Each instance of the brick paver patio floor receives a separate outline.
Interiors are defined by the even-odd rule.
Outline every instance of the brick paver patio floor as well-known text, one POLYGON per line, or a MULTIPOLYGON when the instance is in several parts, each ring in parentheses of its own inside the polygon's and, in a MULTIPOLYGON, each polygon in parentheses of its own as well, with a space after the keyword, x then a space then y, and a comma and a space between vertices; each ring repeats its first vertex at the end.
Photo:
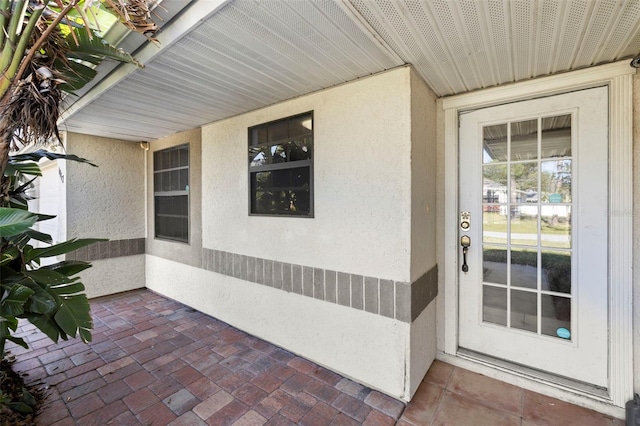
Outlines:
POLYGON ((30 343, 29 351, 13 345, 10 350, 16 357, 15 370, 27 373, 26 382, 35 382, 47 387, 48 396, 36 419, 42 426, 83 425, 348 425, 428 425, 432 424, 483 425, 535 425, 540 424, 623 425, 623 422, 455 367, 436 361, 409 405, 363 386, 280 348, 236 329, 214 318, 147 290, 141 290, 91 300, 94 323, 93 341, 90 345, 74 340, 54 344, 30 324, 21 322, 20 335, 30 343))

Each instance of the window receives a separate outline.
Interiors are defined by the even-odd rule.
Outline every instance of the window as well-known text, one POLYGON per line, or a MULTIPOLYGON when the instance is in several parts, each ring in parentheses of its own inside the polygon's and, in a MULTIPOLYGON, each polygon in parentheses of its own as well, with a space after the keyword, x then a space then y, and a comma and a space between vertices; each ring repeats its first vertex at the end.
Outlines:
POLYGON ((250 187, 250 214, 263 215, 283 215, 313 217, 313 113, 309 112, 304 114, 256 126, 249 128, 248 154, 250 187))
POLYGON ((154 152, 154 204, 155 234, 156 238, 166 239, 189 243, 189 144, 154 152))

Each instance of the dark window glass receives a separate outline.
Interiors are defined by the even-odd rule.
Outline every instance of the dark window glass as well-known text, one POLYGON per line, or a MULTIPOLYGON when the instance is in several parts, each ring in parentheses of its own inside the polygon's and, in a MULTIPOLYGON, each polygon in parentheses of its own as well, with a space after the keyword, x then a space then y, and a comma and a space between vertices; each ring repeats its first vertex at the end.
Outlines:
POLYGON ((154 207, 155 237, 184 242, 189 242, 189 145, 180 146, 154 152, 154 207))
POLYGON ((313 123, 312 112, 249 128, 248 158, 250 181, 250 212, 253 214, 313 216, 313 133, 312 129, 313 123))

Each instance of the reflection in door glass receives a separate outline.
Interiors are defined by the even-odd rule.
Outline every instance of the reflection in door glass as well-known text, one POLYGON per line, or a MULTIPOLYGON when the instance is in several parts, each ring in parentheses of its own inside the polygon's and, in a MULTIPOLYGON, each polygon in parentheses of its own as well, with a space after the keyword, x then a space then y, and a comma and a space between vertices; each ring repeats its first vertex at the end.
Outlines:
POLYGON ((563 339, 571 339, 572 267, 572 157, 571 113, 557 116, 538 118, 483 127, 482 205, 483 281, 488 284, 483 286, 483 321, 563 339))
POLYGON ((524 330, 536 332, 537 330, 537 292, 529 292, 513 290, 511 292, 511 327, 524 330))
POLYGON ((571 237, 572 233, 571 216, 571 206, 550 206, 542 205, 541 235, 541 245, 544 247, 571 248, 571 237))
POLYGON ((568 251, 542 251, 541 257, 542 267, 542 290, 559 293, 571 294, 571 253, 568 251))
POLYGON ((559 338, 571 340, 571 299, 566 297, 546 295, 541 296, 542 313, 541 326, 542 330, 542 334, 559 338))
POLYGON ((549 158, 566 157, 571 156, 571 114, 542 118, 541 150, 542 158, 549 158))
POLYGON ((529 249, 513 248, 511 250, 511 286, 528 288, 533 289, 537 289, 538 276, 537 257, 537 252, 529 249))
POLYGON ((483 242, 488 243, 494 243, 507 244, 507 227, 508 225, 506 216, 503 212, 508 208, 505 206, 485 206, 485 210, 483 213, 483 242))
POLYGON ((541 162, 541 201, 544 203, 571 203, 572 177, 572 161, 569 159, 546 161, 541 162))
POLYGON ((490 163, 500 161, 507 161, 507 124, 500 124, 498 125, 483 127, 483 163, 490 163))
POLYGON ((507 251, 505 248, 497 246, 489 246, 485 245, 483 248, 483 281, 487 283, 503 284, 507 285, 507 251))
POLYGON ((483 288, 483 321, 495 324, 506 326, 507 324, 507 289, 495 287, 485 285, 483 288))
POLYGON ((510 201, 513 203, 537 203, 538 199, 538 162, 525 162, 521 163, 511 164, 511 186, 510 184, 511 194, 510 201))
POLYGON ((510 147, 511 155, 510 157, 511 161, 528 160, 538 159, 538 119, 529 120, 511 123, 511 142, 510 147))
POLYGON ((510 225, 511 223, 510 236, 511 244, 534 246, 538 244, 538 208, 537 204, 530 204, 528 205, 512 206, 511 210, 510 225))

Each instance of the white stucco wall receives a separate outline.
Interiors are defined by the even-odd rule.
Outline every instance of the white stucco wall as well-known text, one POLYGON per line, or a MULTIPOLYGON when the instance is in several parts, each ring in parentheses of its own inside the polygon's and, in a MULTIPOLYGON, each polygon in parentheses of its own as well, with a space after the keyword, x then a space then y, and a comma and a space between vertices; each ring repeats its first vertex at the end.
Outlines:
MULTIPOLYGON (((435 144, 433 124, 424 124, 435 116, 434 97, 408 66, 204 126, 201 141, 201 169, 202 197, 194 194, 197 183, 192 170, 192 196, 201 207, 202 217, 192 216, 192 229, 202 226, 201 247, 299 265, 405 282, 418 278, 435 265, 435 247, 427 242, 415 240, 416 259, 423 263, 415 269, 417 276, 412 278, 412 219, 421 229, 420 237, 433 238, 434 214, 423 216, 426 205, 434 202, 422 185, 433 184, 433 169, 418 164, 426 159, 429 146, 435 144), (314 218, 248 216, 248 198, 247 129, 252 126, 309 111, 314 112, 314 218), (411 99, 412 79, 420 94, 424 99, 411 99), (412 172, 420 181, 412 194, 412 172), (420 110, 412 117, 411 110, 413 103, 420 110)), ((432 360, 435 349, 435 308, 434 304, 413 324, 223 275, 200 268, 200 258, 190 258, 199 247, 197 239, 188 245, 156 240, 152 237, 152 196, 149 192, 148 236, 145 266, 147 287, 227 322, 232 325, 397 398, 408 399, 414 392, 432 360)), ((187 133, 152 142, 150 152, 198 139, 195 134, 187 133)), ((148 164, 148 180, 152 179, 152 166, 148 164)), ((193 160, 199 151, 192 149, 193 160)))
POLYGON ((411 180, 410 69, 405 67, 295 99, 205 126, 202 130, 202 179, 203 247, 229 252, 350 273, 402 281, 410 281, 411 219, 411 180), (314 218, 248 216, 247 128, 255 125, 309 111, 314 112, 314 218))
MULTIPOLYGON (((412 69, 411 76, 411 139, 412 143, 411 160, 411 192, 412 196, 411 209, 411 280, 415 281, 436 265, 436 134, 437 98, 422 79, 412 69)), ((436 303, 434 299, 430 304, 411 325, 409 376, 408 390, 413 396, 436 355, 436 303)))
POLYGON ((411 226, 411 281, 416 280, 435 265, 437 252, 436 239, 436 153, 437 97, 420 77, 412 69, 411 76, 411 138, 412 142, 411 163, 411 191, 412 195, 411 226))
POLYGON ((109 295, 145 287, 145 255, 137 255, 133 256, 127 256, 105 259, 91 261, 92 267, 84 271, 80 274, 81 280, 85 286, 87 297, 92 298, 109 295))
MULTIPOLYGON (((95 167, 75 162, 66 162, 66 174, 65 179, 67 212, 66 217, 67 239, 76 238, 107 238, 111 240, 125 240, 145 237, 145 189, 144 150, 136 143, 79 134, 68 134, 66 152, 85 158, 99 166, 95 167)), ((86 288, 88 297, 95 297, 144 287, 144 255, 136 255, 90 261, 93 267, 81 273, 80 277, 86 288)))
MULTIPOLYGON (((37 222, 34 228, 50 235, 55 243, 64 241, 66 236, 66 207, 64 195, 65 187, 63 182, 64 176, 59 168, 63 162, 61 161, 48 161, 40 164, 42 175, 34 183, 34 187, 33 191, 36 199, 29 201, 29 207, 31 211, 56 216, 55 218, 40 222, 37 222)), ((34 242, 42 247, 41 243, 34 242)))
POLYGON ((68 134, 66 152, 88 159, 99 167, 95 167, 75 162, 67 162, 66 168, 67 224, 67 237, 106 237, 114 240, 145 237, 144 220, 145 205, 144 194, 144 151, 137 143, 78 134, 68 134))
POLYGON ((398 398, 407 398, 405 387, 405 355, 409 342, 409 324, 365 312, 256 284, 146 254, 146 279, 148 288, 200 310, 247 332, 273 343, 364 384, 398 398))

